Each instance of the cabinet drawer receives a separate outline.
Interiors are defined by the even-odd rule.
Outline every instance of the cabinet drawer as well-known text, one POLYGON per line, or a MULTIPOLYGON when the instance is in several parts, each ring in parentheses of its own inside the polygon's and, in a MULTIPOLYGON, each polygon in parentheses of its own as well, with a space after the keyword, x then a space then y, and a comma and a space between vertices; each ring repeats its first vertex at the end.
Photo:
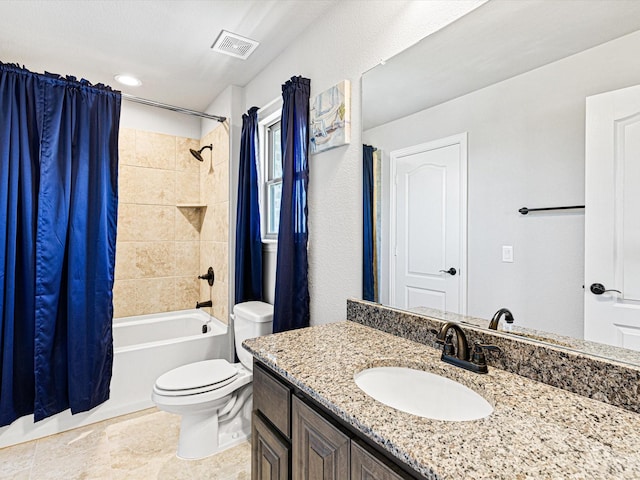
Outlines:
POLYGON ((284 385, 269 374, 258 364, 254 362, 253 375, 253 409, 260 411, 286 438, 291 439, 290 414, 290 393, 289 388, 284 385))

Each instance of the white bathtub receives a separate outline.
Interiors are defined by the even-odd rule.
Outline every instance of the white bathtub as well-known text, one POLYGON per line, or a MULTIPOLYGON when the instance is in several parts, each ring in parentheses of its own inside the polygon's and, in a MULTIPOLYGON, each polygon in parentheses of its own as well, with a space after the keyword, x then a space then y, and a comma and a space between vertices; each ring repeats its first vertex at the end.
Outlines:
POLYGON ((32 415, 23 417, 8 426, 0 428, 0 448, 86 425, 153 406, 151 399, 151 391, 157 377, 163 373, 178 366, 202 360, 218 358, 229 359, 230 344, 227 326, 217 319, 200 310, 179 311, 115 319, 113 324, 114 360, 109 400, 88 412, 72 415, 68 410, 34 424, 32 415), (202 327, 206 322, 209 331, 203 335, 202 327))

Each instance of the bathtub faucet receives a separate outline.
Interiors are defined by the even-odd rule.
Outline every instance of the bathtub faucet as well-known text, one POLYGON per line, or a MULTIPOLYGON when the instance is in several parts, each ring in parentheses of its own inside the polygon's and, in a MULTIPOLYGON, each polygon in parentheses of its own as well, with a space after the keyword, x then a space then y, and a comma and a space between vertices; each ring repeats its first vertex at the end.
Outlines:
POLYGON ((213 286, 215 277, 213 268, 209 267, 206 274, 200 275, 199 274, 198 279, 207 280, 209 286, 213 286))
POLYGON ((197 309, 204 307, 212 307, 212 301, 210 300, 202 302, 197 302, 196 306, 196 310, 197 309))

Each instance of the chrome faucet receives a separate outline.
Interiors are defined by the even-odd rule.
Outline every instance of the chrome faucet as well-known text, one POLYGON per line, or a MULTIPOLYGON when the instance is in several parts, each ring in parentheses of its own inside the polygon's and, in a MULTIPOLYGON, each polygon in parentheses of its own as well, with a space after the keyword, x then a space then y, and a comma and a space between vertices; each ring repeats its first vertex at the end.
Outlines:
POLYGON ((436 342, 443 345, 441 360, 452 365, 457 366, 476 373, 488 373, 488 368, 483 350, 487 350, 501 352, 500 348, 494 345, 483 345, 478 342, 475 342, 471 359, 467 339, 465 334, 461 327, 456 323, 452 322, 447 322, 441 328, 436 337, 436 342), (448 333, 451 328, 456 332, 456 343, 455 350, 452 341, 453 334, 448 333))
POLYGON ((501 308, 496 312, 491 320, 488 328, 490 329, 497 330, 500 318, 504 315, 505 322, 511 326, 514 322, 514 318, 512 314, 509 310, 505 308, 501 308))

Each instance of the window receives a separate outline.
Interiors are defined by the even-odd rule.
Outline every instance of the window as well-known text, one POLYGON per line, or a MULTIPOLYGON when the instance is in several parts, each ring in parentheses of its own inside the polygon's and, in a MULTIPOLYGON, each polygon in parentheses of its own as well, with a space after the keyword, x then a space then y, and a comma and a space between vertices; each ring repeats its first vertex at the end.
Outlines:
POLYGON ((262 240, 266 243, 276 243, 278 236, 281 197, 282 189, 282 164, 281 141, 281 123, 282 99, 277 98, 258 111, 259 125, 258 129, 259 141, 259 165, 260 207, 262 240))
POLYGON ((270 239, 277 239, 279 223, 281 195, 282 191, 282 164, 281 141, 281 124, 279 119, 266 127, 265 133, 266 143, 266 155, 264 159, 266 170, 265 180, 266 200, 266 221, 265 238, 270 239))

